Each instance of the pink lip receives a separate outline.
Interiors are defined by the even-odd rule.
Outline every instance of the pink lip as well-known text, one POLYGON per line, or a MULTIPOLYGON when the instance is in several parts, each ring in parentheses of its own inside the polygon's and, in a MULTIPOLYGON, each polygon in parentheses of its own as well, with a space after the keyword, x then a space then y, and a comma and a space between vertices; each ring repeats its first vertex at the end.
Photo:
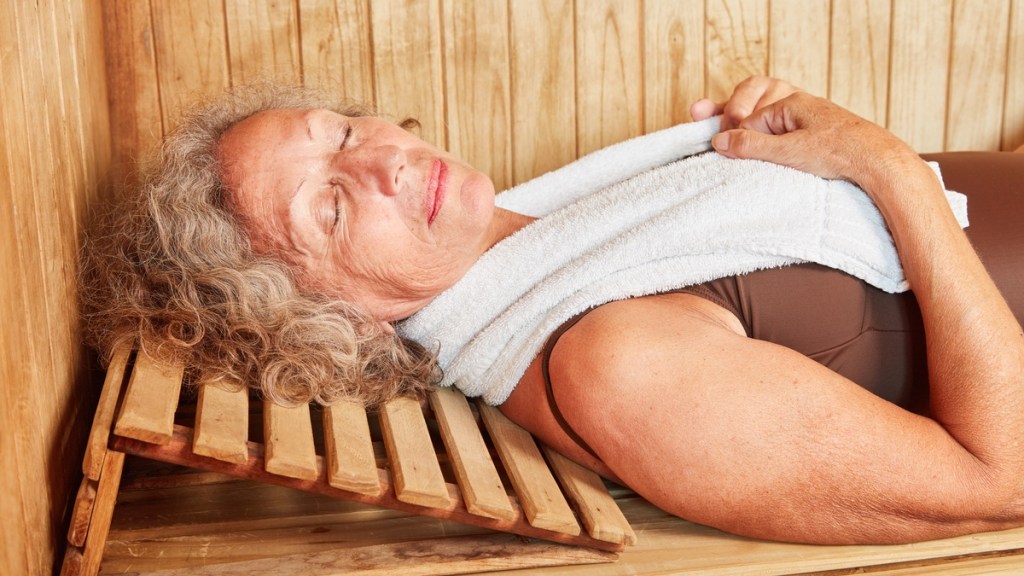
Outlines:
POLYGON ((445 198, 447 183, 447 177, 448 167, 442 160, 436 159, 431 168, 431 172, 427 187, 425 198, 426 209, 428 216, 427 221, 429 226, 435 220, 441 208, 445 198))

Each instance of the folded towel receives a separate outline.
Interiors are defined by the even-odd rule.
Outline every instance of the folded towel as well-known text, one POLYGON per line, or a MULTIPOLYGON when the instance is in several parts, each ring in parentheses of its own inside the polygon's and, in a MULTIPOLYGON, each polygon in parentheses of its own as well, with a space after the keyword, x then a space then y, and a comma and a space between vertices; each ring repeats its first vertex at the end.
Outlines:
MULTIPOLYGON (((807 261, 838 268, 890 293, 908 289, 894 246, 880 214, 864 191, 844 181, 832 181, 766 162, 727 159, 711 151, 674 162, 675 158, 707 150, 719 123, 714 119, 675 127, 609 147, 497 196, 501 207, 541 217, 489 249, 459 282, 398 326, 399 333, 437 351, 444 374, 442 385, 454 385, 468 396, 481 396, 492 405, 503 403, 553 331, 571 317, 591 307, 615 300, 657 293, 725 276, 807 261)), ((966 225, 966 198, 948 191, 947 197, 961 225, 966 225)))

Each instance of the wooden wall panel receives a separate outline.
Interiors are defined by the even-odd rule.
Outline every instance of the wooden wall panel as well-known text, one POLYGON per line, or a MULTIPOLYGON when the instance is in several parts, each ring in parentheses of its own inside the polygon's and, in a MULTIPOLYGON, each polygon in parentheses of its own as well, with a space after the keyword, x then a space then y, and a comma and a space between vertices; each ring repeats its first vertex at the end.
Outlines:
POLYGON ((1001 145, 1001 150, 1014 150, 1024 145, 1024 0, 1013 0, 1010 9, 1006 73, 1006 87, 1003 114, 1003 125, 1001 145))
POLYGON ((517 0, 509 3, 512 50, 513 168, 514 181, 520 182, 563 165, 577 157, 575 136, 576 132, 573 4, 570 0, 517 0))
POLYGON ((299 0, 299 18, 302 44, 301 48, 304 82, 310 86, 315 86, 347 99, 369 105, 375 102, 373 79, 373 59, 370 38, 371 25, 368 0, 299 0))
POLYGON ((221 0, 151 0, 152 8, 153 36, 157 66, 157 78, 164 132, 171 130, 184 107, 198 99, 218 94, 230 85, 228 70, 227 45, 224 7, 221 0))
POLYGON ((889 62, 889 45, 891 25, 891 0, 833 0, 832 8, 830 53, 831 58, 829 90, 828 95, 830 99, 867 119, 884 125, 887 121, 889 62))
POLYGON ((796 85, 816 95, 827 96, 829 87, 830 43, 830 0, 807 0, 799 2, 774 1, 770 3, 768 29, 768 58, 767 73, 772 76, 786 79, 796 85))
POLYGON ((111 177, 115 189, 122 190, 131 186, 135 161, 152 150, 164 134, 163 117, 156 67, 156 58, 153 39, 154 34, 149 3, 130 0, 109 0, 102 3, 106 62, 106 75, 109 79, 109 115, 118 119, 111 131, 113 160, 111 177))
POLYGON ((1005 90, 1009 8, 1009 0, 990 1, 983 4, 966 0, 955 0, 953 8, 952 48, 950 53, 949 78, 949 100, 947 109, 945 150, 960 150, 998 149, 1001 141, 1003 105, 1005 90), (978 102, 986 102, 985 106, 978 106, 978 102))
POLYGON ((643 5, 644 13, 643 48, 645 132, 649 132, 690 120, 689 109, 691 104, 705 95, 704 0, 644 0, 643 5))
POLYGON ((633 0, 591 0, 575 13, 575 44, 577 120, 577 154, 582 155, 617 142, 642 134, 644 125, 642 91, 643 79, 641 45, 642 41, 642 20, 639 4, 633 0))
POLYGON ((280 82, 295 84, 302 84, 302 69, 299 42, 299 24, 296 4, 291 1, 267 2, 263 0, 225 0, 229 61, 232 83, 237 84, 269 79, 280 82))
POLYGON ((707 96, 717 101, 728 98, 735 84, 751 75, 765 75, 768 70, 768 0, 706 0, 706 84, 707 96))
POLYGON ((497 190, 502 190, 512 185, 511 138, 511 110, 508 8, 506 0, 482 0, 475 2, 445 0, 442 7, 444 36, 445 80, 445 95, 449 150, 491 176, 497 190))
POLYGON ((108 193, 104 188, 109 180, 110 146, 100 5, 86 0, 10 2, 0 4, 0 178, 6 185, 0 188, 0 264, 7 273, 0 287, 0 418, 5 428, 0 444, 1 513, 6 520, 0 557, 0 574, 49 574, 61 553, 67 502, 80 476, 80 462, 96 391, 90 372, 91 362, 80 344, 75 296, 76 260, 88 207, 108 193))
POLYGON ((942 151, 945 139, 945 124, 947 106, 948 59, 949 53, 952 0, 893 0, 890 84, 888 123, 890 129, 920 152, 942 151))
POLYGON ((381 112, 399 119, 412 116, 421 123, 420 135, 424 140, 444 148, 447 142, 443 103, 439 0, 376 0, 371 3, 372 36, 377 104, 381 112))

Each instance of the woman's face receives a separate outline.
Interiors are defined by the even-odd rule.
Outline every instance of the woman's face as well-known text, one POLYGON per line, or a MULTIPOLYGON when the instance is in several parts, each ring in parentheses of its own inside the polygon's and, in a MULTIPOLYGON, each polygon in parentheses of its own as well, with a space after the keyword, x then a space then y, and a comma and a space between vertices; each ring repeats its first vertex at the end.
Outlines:
POLYGON ((222 136, 218 149, 229 209, 240 216, 257 252, 277 254, 304 271, 311 288, 356 303, 378 320, 389 321, 408 317, 458 280, 490 245, 490 229, 494 208, 494 187, 488 176, 393 124, 375 117, 348 117, 326 110, 277 109, 259 113, 236 124, 222 136))

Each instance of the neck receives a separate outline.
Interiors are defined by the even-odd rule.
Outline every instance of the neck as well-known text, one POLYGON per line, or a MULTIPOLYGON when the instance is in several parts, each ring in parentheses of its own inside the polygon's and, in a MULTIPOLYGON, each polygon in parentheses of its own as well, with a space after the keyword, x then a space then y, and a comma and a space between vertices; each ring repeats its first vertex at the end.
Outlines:
POLYGON ((536 218, 496 207, 492 221, 490 226, 488 249, 530 223, 536 220, 536 218))

